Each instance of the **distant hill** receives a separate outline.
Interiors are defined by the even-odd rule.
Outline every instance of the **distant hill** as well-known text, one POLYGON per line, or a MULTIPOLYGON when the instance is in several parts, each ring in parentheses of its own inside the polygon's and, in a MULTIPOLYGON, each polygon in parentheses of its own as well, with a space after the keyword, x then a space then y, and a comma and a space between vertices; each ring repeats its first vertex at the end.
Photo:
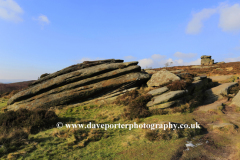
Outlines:
POLYGON ((2 83, 7 84, 12 83, 16 83, 20 82, 31 81, 27 79, 0 79, 0 85, 2 83))
POLYGON ((35 81, 36 80, 29 80, 31 81, 27 81, 19 82, 11 83, 5 84, 7 83, 1 83, 0 81, 0 95, 12 92, 14 90, 20 90, 24 88, 29 87, 27 86, 35 81))

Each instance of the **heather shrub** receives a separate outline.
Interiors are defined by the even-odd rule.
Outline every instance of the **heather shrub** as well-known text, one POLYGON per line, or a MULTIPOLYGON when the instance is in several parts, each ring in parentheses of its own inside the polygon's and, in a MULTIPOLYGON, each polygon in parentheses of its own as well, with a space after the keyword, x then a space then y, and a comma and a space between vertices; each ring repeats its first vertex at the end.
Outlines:
POLYGON ((183 80, 175 80, 177 81, 173 81, 171 84, 167 85, 168 89, 171 91, 181 90, 185 90, 187 86, 187 83, 183 80))
POLYGON ((114 103, 120 105, 124 105, 128 107, 124 109, 124 112, 122 116, 128 119, 140 118, 149 116, 150 114, 148 107, 145 105, 151 100, 152 96, 153 95, 147 94, 141 94, 136 90, 132 90, 134 91, 127 92, 121 96, 120 96, 116 99, 114 103))
POLYGON ((147 94, 143 95, 141 95, 133 100, 129 103, 127 108, 124 110, 124 114, 123 114, 127 119, 142 118, 150 116, 150 113, 148 107, 145 105, 151 100, 152 96, 153 95, 147 94))
POLYGON ((132 100, 139 96, 139 92, 136 90, 132 90, 134 91, 129 91, 122 95, 117 97, 115 101, 113 102, 116 104, 121 105, 125 105, 125 106, 129 104, 129 102, 130 104, 132 100))
POLYGON ((27 141, 28 143, 28 133, 27 133, 22 130, 14 130, 10 133, 4 133, 2 132, 0 136, 0 143, 2 146, 0 148, 0 157, 16 150, 21 146, 25 144, 27 141))
POLYGON ((231 87, 229 90, 229 94, 237 94, 239 92, 240 86, 238 84, 237 86, 231 87))
POLYGON ((4 129, 8 130, 12 128, 25 128, 23 127, 29 128, 31 133, 34 133, 41 129, 46 128, 52 127, 53 125, 55 126, 57 122, 57 118, 58 118, 55 112, 46 110, 44 109, 29 110, 25 109, 20 109, 16 111, 8 111, 4 113, 0 114, 0 126, 4 131, 4 129))

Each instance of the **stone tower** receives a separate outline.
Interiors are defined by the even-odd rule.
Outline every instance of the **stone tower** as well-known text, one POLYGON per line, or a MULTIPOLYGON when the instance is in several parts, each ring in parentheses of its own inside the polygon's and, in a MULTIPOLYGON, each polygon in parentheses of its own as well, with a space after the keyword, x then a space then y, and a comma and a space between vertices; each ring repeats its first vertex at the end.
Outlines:
POLYGON ((201 57, 201 65, 210 65, 214 64, 214 59, 211 59, 211 56, 208 56, 204 55, 202 56, 201 57))

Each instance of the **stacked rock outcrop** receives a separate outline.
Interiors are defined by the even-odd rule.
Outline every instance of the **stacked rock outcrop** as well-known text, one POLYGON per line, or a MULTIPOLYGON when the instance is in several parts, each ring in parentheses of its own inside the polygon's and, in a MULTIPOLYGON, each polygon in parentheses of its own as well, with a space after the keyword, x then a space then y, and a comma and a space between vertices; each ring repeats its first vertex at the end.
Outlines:
POLYGON ((214 59, 211 59, 211 56, 208 56, 204 55, 202 56, 201 57, 201 65, 210 65, 214 64, 214 59))
POLYGON ((7 109, 10 110, 16 110, 20 108, 34 109, 35 108, 49 108, 54 106, 71 104, 85 101, 92 98, 96 97, 100 97, 107 94, 116 92, 122 90, 124 90, 141 85, 150 79, 150 75, 146 73, 141 72, 141 67, 137 65, 138 63, 137 61, 133 62, 127 62, 123 63, 123 60, 113 59, 108 60, 92 61, 88 61, 68 67, 54 73, 45 76, 36 81, 28 88, 16 94, 9 99, 7 109))

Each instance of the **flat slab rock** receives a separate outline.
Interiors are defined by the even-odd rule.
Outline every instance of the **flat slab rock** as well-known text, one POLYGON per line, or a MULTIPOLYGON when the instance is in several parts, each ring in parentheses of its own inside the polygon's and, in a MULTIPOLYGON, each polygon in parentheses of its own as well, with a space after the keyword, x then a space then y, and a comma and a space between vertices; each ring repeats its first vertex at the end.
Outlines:
POLYGON ((230 104, 233 104, 239 107, 240 107, 240 90, 232 100, 232 103, 230 104))
POLYGON ((157 72, 157 71, 149 69, 144 69, 145 73, 146 71, 147 73, 152 75, 153 74, 157 72))
POLYGON ((236 83, 238 82, 232 82, 230 83, 224 83, 216 87, 206 90, 205 93, 207 95, 208 99, 207 98, 206 103, 211 103, 219 99, 223 98, 224 97, 220 94, 227 95, 230 88, 238 84, 236 83))
POLYGON ((203 105, 197 108, 197 110, 201 111, 205 111, 206 112, 210 110, 217 110, 219 106, 223 105, 222 104, 227 102, 227 98, 223 99, 216 101, 213 103, 205 105, 203 105))
POLYGON ((213 124, 209 124, 213 130, 219 129, 217 130, 221 129, 220 130, 224 128, 226 128, 230 129, 230 128, 234 129, 234 125, 230 123, 217 123, 213 124))
POLYGON ((210 76, 207 78, 213 79, 211 80, 217 82, 220 81, 224 81, 229 79, 233 77, 233 75, 223 75, 221 76, 210 76))
POLYGON ((202 80, 207 78, 207 76, 197 76, 199 77, 194 77, 194 81, 202 80))
POLYGON ((164 93, 169 90, 165 85, 164 87, 163 87, 149 91, 148 94, 150 94, 154 96, 159 95, 163 93, 164 93))
POLYGON ((181 97, 185 95, 188 92, 185 90, 179 90, 175 91, 171 91, 158 96, 153 97, 152 101, 148 102, 147 105, 148 107, 159 104, 171 101, 181 97))
POLYGON ((149 107, 150 112, 151 110, 162 109, 169 108, 173 106, 177 103, 182 102, 179 100, 174 100, 176 101, 172 101, 164 103, 157 105, 152 106, 154 107, 149 107))
POLYGON ((147 84, 149 87, 158 86, 168 83, 169 81, 173 81, 180 80, 180 78, 174 74, 164 69, 164 70, 159 71, 153 74, 151 78, 147 83, 147 84))

